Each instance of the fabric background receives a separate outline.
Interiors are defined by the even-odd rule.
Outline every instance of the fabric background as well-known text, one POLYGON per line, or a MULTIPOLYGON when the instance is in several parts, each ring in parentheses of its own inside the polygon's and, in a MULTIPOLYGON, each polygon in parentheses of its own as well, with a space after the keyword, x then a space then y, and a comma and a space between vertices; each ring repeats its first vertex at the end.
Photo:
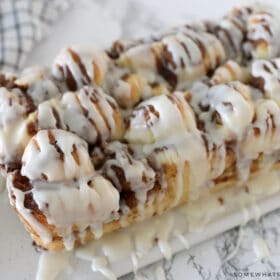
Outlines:
POLYGON ((0 3, 0 71, 15 71, 19 69, 24 65, 27 55, 32 49, 35 43, 42 39, 48 32, 50 27, 58 18, 62 13, 70 7, 71 0, 1 0, 0 3))

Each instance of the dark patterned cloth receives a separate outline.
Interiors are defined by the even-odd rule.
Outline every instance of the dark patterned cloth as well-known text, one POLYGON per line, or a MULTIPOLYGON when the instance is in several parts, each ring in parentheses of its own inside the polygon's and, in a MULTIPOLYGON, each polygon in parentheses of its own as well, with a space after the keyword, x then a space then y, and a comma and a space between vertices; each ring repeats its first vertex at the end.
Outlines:
POLYGON ((20 69, 24 64, 27 56, 37 42, 43 38, 48 32, 49 28, 70 5, 72 0, 0 0, 0 71, 14 71, 20 69))

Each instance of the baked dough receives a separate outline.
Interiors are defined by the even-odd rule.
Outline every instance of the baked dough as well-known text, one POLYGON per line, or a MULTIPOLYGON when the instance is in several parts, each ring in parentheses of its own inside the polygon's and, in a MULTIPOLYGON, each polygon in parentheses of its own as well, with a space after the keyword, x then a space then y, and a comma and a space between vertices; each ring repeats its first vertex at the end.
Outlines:
POLYGON ((110 232, 156 215, 187 202, 197 200, 202 195, 232 186, 243 187, 248 179, 262 172, 279 168, 280 132, 279 79, 280 69, 278 43, 280 23, 275 10, 262 4, 234 9, 219 22, 203 22, 176 28, 149 39, 127 42, 117 41, 108 52, 73 46, 63 49, 56 58, 51 68, 25 71, 21 76, 2 76, 0 92, 0 162, 7 178, 7 187, 11 204, 38 246, 52 250, 69 249, 110 232))

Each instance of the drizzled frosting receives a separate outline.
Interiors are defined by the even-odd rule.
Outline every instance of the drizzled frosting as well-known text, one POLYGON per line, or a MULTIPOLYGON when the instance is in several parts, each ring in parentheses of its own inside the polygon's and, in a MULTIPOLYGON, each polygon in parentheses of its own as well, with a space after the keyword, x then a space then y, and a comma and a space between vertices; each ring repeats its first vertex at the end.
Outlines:
POLYGON ((58 86, 53 80, 51 76, 50 69, 46 67, 32 67, 26 69, 18 76, 14 82, 15 85, 21 88, 26 89, 26 94, 31 98, 33 102, 36 106, 42 102, 60 95, 61 94, 59 90, 58 86))
POLYGON ((178 92, 171 95, 165 95, 152 98, 140 104, 133 112, 130 118, 128 128, 124 137, 131 143, 142 144, 148 144, 157 142, 165 139, 174 134, 179 134, 187 131, 191 132, 195 131, 196 125, 193 113, 183 95, 178 92))
POLYGON ((272 100, 267 100, 261 99, 256 102, 255 108, 255 112, 254 121, 249 128, 242 147, 242 151, 244 155, 249 158, 256 158, 261 153, 267 154, 271 154, 275 151, 279 150, 280 144, 280 109, 276 102, 272 100))
POLYGON ((89 227, 99 227, 104 222, 114 219, 115 215, 119 208, 119 193, 110 182, 110 181, 99 175, 95 175, 93 166, 88 151, 86 142, 77 136, 69 132, 57 129, 40 131, 31 139, 24 152, 22 159, 23 165, 21 171, 21 175, 16 171, 8 176, 8 189, 12 198, 11 201, 16 204, 18 210, 22 209, 21 213, 28 223, 33 226, 46 245, 49 241, 50 228, 46 225, 40 223, 30 210, 39 209, 43 215, 47 218, 48 223, 56 226, 56 234, 64 239, 67 249, 71 249, 74 244, 75 238, 72 231, 72 227, 75 223, 79 233, 83 232, 89 227))
POLYGON ((223 61, 225 57, 224 50, 219 40, 210 34, 199 30, 195 31, 189 28, 185 28, 172 35, 163 36, 160 41, 150 43, 146 43, 130 48, 120 56, 117 63, 121 66, 126 66, 141 73, 151 81, 164 80, 168 82, 172 87, 176 87, 178 83, 184 83, 197 78, 197 76, 202 76, 212 69, 213 69, 223 61), (161 79, 155 77, 154 73, 158 73, 161 79))
POLYGON ((252 121, 254 114, 254 108, 250 98, 250 92, 249 88, 239 82, 233 82, 235 83, 217 85, 210 88, 200 86, 198 90, 196 85, 192 90, 193 94, 192 95, 191 103, 198 115, 199 120, 203 122, 204 127, 207 132, 215 142, 220 143, 227 141, 231 141, 235 139, 240 139, 243 137, 245 130, 252 121))
POLYGON ((35 111, 38 104, 48 99, 61 95, 57 85, 50 76, 49 68, 45 67, 33 67, 25 70, 20 74, 18 76, 12 75, 1 76, 0 84, 4 86, 0 88, 0 98, 1 102, 0 109, 0 163, 5 165, 6 170, 20 165, 20 158, 24 149, 30 138, 37 130, 37 113, 35 111))
POLYGON ((115 46, 116 53, 109 58, 106 53, 83 47, 64 48, 55 59, 51 71, 47 68, 35 68, 27 70, 18 76, 0 76, 0 95, 2 101, 0 115, 0 161, 5 164, 16 163, 16 171, 9 174, 8 186, 11 200, 17 210, 47 245, 54 234, 63 239, 65 247, 71 248, 76 240, 83 241, 90 229, 99 238, 104 223, 117 220, 113 227, 125 226, 131 221, 126 219, 132 211, 136 220, 178 205, 188 200, 198 199, 202 188, 211 187, 222 176, 235 176, 241 181, 248 178, 252 160, 261 158, 274 163, 279 159, 278 153, 272 154, 279 149, 279 135, 280 116, 278 104, 279 74, 278 59, 248 63, 247 57, 276 56, 279 47, 277 41, 279 27, 274 14, 268 9, 258 5, 231 10, 219 23, 207 22, 180 27, 150 39, 115 46), (36 220, 36 211, 43 215, 53 227, 49 228, 36 220), (210 76, 201 82, 191 83, 205 75, 210 76), (243 167, 245 175, 240 180, 243 167), (129 200, 134 203, 123 205, 129 200), (251 71, 251 78, 247 69, 251 71))
POLYGON ((130 74, 125 76, 121 79, 117 81, 117 83, 113 89, 112 91, 112 95, 122 107, 127 108, 131 108, 137 104, 141 99, 146 97, 146 98, 151 96, 151 90, 146 80, 142 76, 134 74, 130 74))
POLYGON ((45 180, 49 182, 52 182, 64 180, 69 180, 85 176, 92 175, 94 169, 89 156, 87 148, 87 143, 77 136, 69 132, 55 129, 53 130, 41 130, 30 140, 26 148, 22 157, 22 161, 23 165, 21 171, 22 174, 32 180, 45 180))
POLYGON ((210 81, 212 84, 216 84, 227 83, 233 81, 247 82, 249 79, 249 75, 248 70, 244 67, 243 67, 235 61, 229 59, 226 63, 218 67, 215 71, 210 81))
POLYGON ((53 64, 52 71, 53 75, 57 80, 66 82, 68 89, 72 90, 76 90, 80 88, 85 85, 95 84, 100 85, 102 84, 108 69, 109 64, 109 60, 105 52, 99 51, 94 49, 94 48, 82 46, 74 46, 67 48, 61 50, 61 51, 55 59, 53 64))
POLYGON ((78 225, 83 231, 87 226, 98 225, 110 219, 112 212, 117 212, 119 208, 119 193, 108 180, 100 176, 96 176, 94 177, 88 177, 81 179, 77 182, 72 181, 69 183, 54 184, 41 181, 39 182, 35 181, 33 184, 33 191, 32 191, 34 200, 38 205, 39 209, 45 213, 50 223, 55 225, 58 227, 70 227, 74 224, 78 225))
POLYGON ((102 174, 112 182, 116 188, 120 191, 132 191, 136 193, 136 198, 140 200, 142 203, 146 201, 146 196, 147 192, 154 187, 156 179, 156 174, 152 167, 147 164, 147 159, 136 159, 132 152, 128 147, 128 146, 119 142, 113 142, 106 146, 104 152, 106 159, 104 166, 102 168, 102 174))
POLYGON ((36 122, 36 112, 31 114, 26 118, 22 120, 21 119, 12 123, 8 127, 4 129, 0 129, 0 163, 5 165, 3 167, 8 170, 13 169, 20 166, 20 160, 23 152, 31 137, 36 133, 36 129, 34 125, 36 122))
POLYGON ((38 125, 40 129, 49 128, 59 128, 71 131, 75 133, 90 143, 94 143, 98 140, 118 139, 122 136, 123 130, 123 120, 115 100, 111 97, 105 94, 101 88, 85 87, 76 92, 68 92, 63 95, 61 99, 54 99, 40 104, 38 108, 38 125))
POLYGON ((278 57, 277 59, 269 60, 257 60, 253 62, 251 67, 252 79, 252 84, 263 92, 266 98, 269 98, 274 100, 278 102, 280 101, 280 60, 278 57))
POLYGON ((29 124, 32 123, 34 119, 34 116, 28 116, 28 114, 35 110, 34 104, 31 99, 18 88, 9 89, 2 87, 0 89, 0 164, 7 164, 6 169, 9 169, 11 165, 17 165, 21 155, 23 149, 30 137, 33 133, 33 126, 29 124))
POLYGON ((223 45, 226 52, 228 58, 232 58, 234 59, 241 60, 242 56, 242 43, 246 35, 246 25, 247 19, 252 12, 253 12, 253 8, 244 6, 245 7, 236 8, 231 11, 219 22, 210 26, 210 31, 214 33, 221 41, 223 45))
POLYGON ((28 97, 19 90, 18 89, 10 90, 5 89, 7 88, 1 87, 0 90, 0 128, 5 129, 14 121, 19 119, 25 116, 33 110, 34 110, 33 104, 32 103, 28 97))
POLYGON ((251 57, 256 58, 272 58, 278 56, 280 53, 279 40, 280 32, 280 28, 279 11, 276 7, 272 7, 259 5, 256 13, 249 16, 247 23, 247 32, 246 41, 244 45, 244 49, 246 54, 251 57))

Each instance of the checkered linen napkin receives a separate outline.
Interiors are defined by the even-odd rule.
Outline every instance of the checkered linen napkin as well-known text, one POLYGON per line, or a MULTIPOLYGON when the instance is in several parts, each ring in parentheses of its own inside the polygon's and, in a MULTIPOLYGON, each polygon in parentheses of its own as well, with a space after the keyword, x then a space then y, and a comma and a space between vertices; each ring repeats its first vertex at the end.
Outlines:
POLYGON ((70 5, 72 0, 0 0, 0 71, 14 71, 20 69, 23 65, 28 54, 37 42, 43 38, 47 33, 50 27, 54 22, 70 5))

